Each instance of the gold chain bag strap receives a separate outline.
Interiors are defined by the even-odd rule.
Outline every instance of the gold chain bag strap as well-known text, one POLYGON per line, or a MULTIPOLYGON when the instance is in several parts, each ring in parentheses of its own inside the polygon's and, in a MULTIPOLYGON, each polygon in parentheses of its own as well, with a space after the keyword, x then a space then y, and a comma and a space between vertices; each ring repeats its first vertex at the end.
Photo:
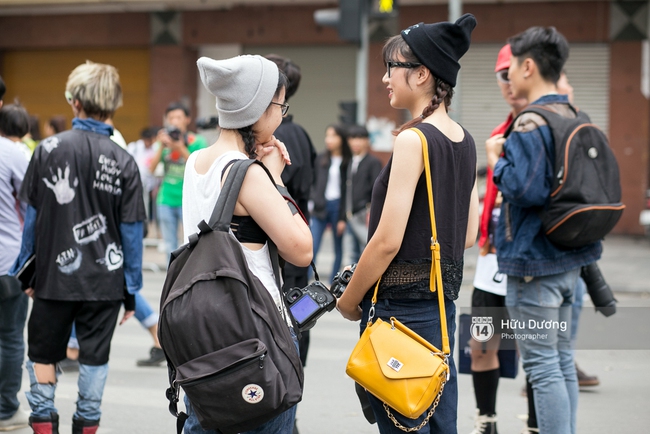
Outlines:
POLYGON ((418 431, 427 424, 434 413, 450 374, 448 359, 450 353, 440 261, 440 246, 437 240, 429 159, 426 139, 418 129, 412 128, 420 137, 422 142, 432 233, 431 241, 432 261, 430 276, 430 292, 438 291, 438 297, 443 351, 441 351, 393 317, 388 324, 379 318, 373 323, 379 285, 379 280, 375 287, 367 327, 353 350, 346 367, 346 373, 369 392, 382 401, 389 417, 397 427, 406 432, 418 431), (425 420, 418 426, 409 428, 400 424, 391 412, 391 408, 410 419, 417 419, 430 408, 425 420))

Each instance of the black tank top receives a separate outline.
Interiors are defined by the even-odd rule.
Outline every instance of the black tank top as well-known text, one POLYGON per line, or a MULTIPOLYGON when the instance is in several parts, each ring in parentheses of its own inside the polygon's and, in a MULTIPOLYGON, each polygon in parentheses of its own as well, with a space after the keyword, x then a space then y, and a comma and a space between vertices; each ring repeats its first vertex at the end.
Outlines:
POLYGON ((254 220, 251 216, 241 216, 233 215, 230 226, 233 233, 240 243, 255 243, 264 244, 269 240, 268 236, 254 220))
MULTIPOLYGON (((268 236, 254 220, 251 216, 243 216, 233 215, 231 220, 230 227, 236 239, 241 243, 254 243, 263 244, 270 240, 268 236)), ((232 160, 226 164, 221 174, 222 178, 225 174, 226 170, 238 160, 232 160)))
MULTIPOLYGON (((451 300, 458 298, 463 272, 463 263, 471 193, 476 179, 476 147, 472 136, 463 128, 465 136, 461 142, 453 142, 431 124, 421 123, 416 127, 422 131, 428 143, 432 180, 437 233, 441 249, 441 259, 444 293, 451 300)), ((429 291, 429 275, 431 264, 431 253, 430 246, 431 230, 425 177, 424 170, 417 184, 402 244, 397 254, 382 277, 378 298, 410 298, 421 299, 436 298, 438 295, 429 291)), ((386 197, 392 162, 392 156, 374 183, 372 195, 368 239, 371 239, 377 228, 386 197)), ((373 295, 370 290, 366 297, 373 295)))

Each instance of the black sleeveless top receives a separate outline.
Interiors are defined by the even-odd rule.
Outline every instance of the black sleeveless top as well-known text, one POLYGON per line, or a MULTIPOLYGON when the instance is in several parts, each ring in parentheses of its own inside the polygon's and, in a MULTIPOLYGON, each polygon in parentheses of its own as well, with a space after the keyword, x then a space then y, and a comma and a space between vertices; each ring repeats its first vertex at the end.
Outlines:
POLYGON ((237 240, 241 243, 256 243, 263 244, 270 240, 268 236, 254 220, 251 216, 241 216, 233 215, 230 226, 233 233, 237 240))
MULTIPOLYGON (((268 236, 255 221, 251 216, 243 216, 233 215, 231 220, 230 227, 236 239, 241 243, 254 243, 263 244, 270 240, 268 236)), ((225 174, 226 170, 238 160, 232 160, 226 164, 221 174, 222 178, 225 174)))
MULTIPOLYGON (((453 142, 431 124, 421 123, 415 127, 422 131, 428 143, 433 189, 433 193, 437 232, 441 250, 442 277, 445 296, 451 300, 457 299, 463 277, 463 263, 471 193, 476 179, 476 147, 472 136, 464 129, 464 139, 460 142, 453 142)), ((425 175, 423 171, 416 187, 414 198, 401 247, 382 277, 378 297, 384 299, 389 298, 430 299, 438 296, 429 290, 429 276, 431 265, 431 252, 430 248, 431 230, 425 175)), ((392 163, 392 156, 375 181, 372 194, 368 239, 371 239, 377 228, 385 201, 392 163)), ((366 297, 372 297, 372 291, 368 291, 366 297)))

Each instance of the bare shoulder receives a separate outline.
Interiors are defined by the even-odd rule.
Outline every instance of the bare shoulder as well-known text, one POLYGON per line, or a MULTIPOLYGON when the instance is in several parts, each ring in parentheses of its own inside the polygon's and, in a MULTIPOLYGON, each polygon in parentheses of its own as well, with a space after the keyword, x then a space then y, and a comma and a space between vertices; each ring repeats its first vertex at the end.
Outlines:
POLYGON ((260 164, 254 164, 251 165, 248 169, 245 179, 247 181, 249 180, 254 182, 255 186, 262 187, 267 187, 267 186, 275 188, 275 184, 266 171, 260 164))
POLYGON ((403 131, 398 134, 395 140, 394 152, 409 152, 416 148, 420 149, 421 145, 421 141, 420 137, 417 132, 412 129, 408 129, 403 131))

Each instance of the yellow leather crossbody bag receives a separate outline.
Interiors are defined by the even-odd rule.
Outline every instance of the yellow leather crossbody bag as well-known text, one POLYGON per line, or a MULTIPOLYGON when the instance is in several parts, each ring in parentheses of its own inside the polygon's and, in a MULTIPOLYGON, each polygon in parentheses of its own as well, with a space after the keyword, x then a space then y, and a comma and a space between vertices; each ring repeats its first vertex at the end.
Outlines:
POLYGON ((382 401, 389 417, 397 427, 404 431, 411 432, 421 429, 433 415, 450 374, 448 359, 450 352, 440 262, 440 247, 437 238, 428 150, 426 139, 418 129, 412 128, 420 137, 422 143, 432 234, 431 240, 432 264, 430 275, 430 292, 438 291, 439 310, 442 335, 442 351, 392 317, 389 324, 379 318, 373 323, 379 283, 375 286, 367 327, 353 350, 346 367, 346 373, 368 391, 382 401), (410 428, 402 426, 391 413, 391 408, 410 419, 416 419, 430 408, 426 418, 419 426, 410 428))

